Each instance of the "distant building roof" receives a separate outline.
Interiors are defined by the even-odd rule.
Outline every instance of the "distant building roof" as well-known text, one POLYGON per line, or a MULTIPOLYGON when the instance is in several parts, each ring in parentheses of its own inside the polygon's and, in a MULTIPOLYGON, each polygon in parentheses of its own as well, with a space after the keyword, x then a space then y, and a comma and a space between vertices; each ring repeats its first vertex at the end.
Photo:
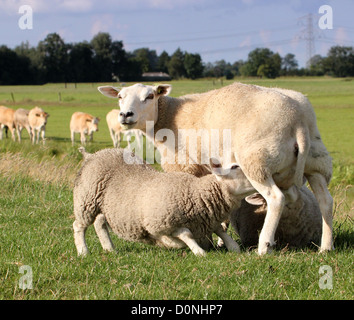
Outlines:
POLYGON ((147 72, 142 74, 142 79, 146 81, 157 81, 161 80, 165 81, 169 81, 171 80, 171 76, 170 78, 169 74, 162 72, 147 72))

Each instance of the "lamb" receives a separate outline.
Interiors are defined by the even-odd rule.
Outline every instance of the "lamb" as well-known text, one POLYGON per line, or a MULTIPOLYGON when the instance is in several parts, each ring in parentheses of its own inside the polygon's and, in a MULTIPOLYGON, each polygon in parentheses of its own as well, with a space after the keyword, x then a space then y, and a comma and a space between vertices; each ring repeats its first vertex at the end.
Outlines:
MULTIPOLYGON (((321 214, 318 204, 312 192, 305 186, 300 188, 293 186, 293 199, 286 199, 286 203, 275 234, 277 245, 294 247, 298 248, 307 246, 313 243, 318 244, 320 239, 322 225, 321 214)), ((258 235, 263 225, 267 210, 266 202, 260 194, 254 194, 241 201, 241 207, 232 212, 230 219, 232 226, 238 234, 243 245, 248 247, 257 245, 258 235)))
POLYGON ((10 129, 12 136, 13 141, 15 141, 15 133, 14 116, 15 110, 12 109, 4 106, 0 106, 0 140, 4 139, 3 138, 3 129, 7 127, 8 128, 10 129))
POLYGON ((36 106, 37 107, 35 107, 29 111, 28 118, 29 126, 31 127, 32 137, 32 143, 39 143, 39 139, 40 135, 41 135, 43 142, 44 145, 45 141, 45 133, 47 121, 49 114, 45 112, 44 111, 43 109, 36 106))
POLYGON ((74 112, 71 118, 70 125, 71 137, 72 145, 74 145, 74 137, 75 133, 80 133, 80 140, 82 145, 86 145, 86 139, 85 135, 89 135, 90 137, 90 141, 94 140, 93 139, 93 133, 97 131, 98 131, 98 124, 100 120, 100 118, 99 117, 95 117, 90 114, 82 112, 74 112))
POLYGON ((31 142, 32 140, 32 132, 31 128, 29 124, 28 116, 30 111, 22 108, 20 108, 16 110, 14 114, 14 123, 15 125, 18 138, 18 141, 21 142, 21 135, 23 128, 27 128, 26 129, 30 137, 31 142))
POLYGON ((75 220, 73 224, 75 244, 79 255, 86 255, 88 250, 85 240, 85 232, 88 226, 93 223, 97 234, 104 249, 110 251, 115 250, 109 236, 106 221, 113 231, 124 239, 170 248, 180 248, 188 246, 194 254, 204 256, 213 232, 223 239, 228 250, 239 251, 239 246, 227 233, 222 230, 220 223, 228 216, 232 209, 238 207, 241 199, 252 192, 253 188, 237 165, 233 164, 225 169, 215 161, 211 161, 211 170, 213 174, 199 178, 189 174, 180 172, 164 173, 155 170, 147 164, 138 164, 137 157, 126 157, 132 154, 127 150, 114 148, 101 150, 93 154, 87 154, 83 148, 79 150, 84 154, 84 163, 75 180, 73 196, 75 220))
MULTIPOLYGON (((267 203, 267 215, 259 238, 258 253, 262 255, 271 251, 277 226, 285 204, 285 197, 281 189, 285 190, 294 185, 301 187, 303 176, 305 175, 319 203, 323 220, 320 252, 332 250, 332 212, 333 200, 327 188, 332 174, 332 164, 331 159, 322 141, 317 127, 315 114, 311 105, 305 97, 276 90, 257 86, 235 83, 225 87, 201 94, 188 95, 178 98, 167 97, 171 90, 171 85, 146 86, 138 84, 120 89, 109 86, 97 88, 101 93, 112 98, 118 98, 120 107, 120 122, 125 129, 141 129, 155 144, 164 159, 165 154, 174 155, 172 163, 162 162, 162 166, 165 171, 183 171, 191 173, 201 171, 204 175, 209 170, 200 167, 202 158, 210 158, 210 143, 200 143, 191 147, 198 150, 196 160, 190 156, 191 151, 181 130, 192 128, 201 131, 201 139, 212 138, 212 134, 216 132, 221 138, 224 129, 231 131, 231 146, 225 152, 231 154, 256 190, 264 197, 267 203), (186 150, 183 156, 192 161, 184 163, 185 158, 179 159, 179 150, 186 150), (159 139, 155 138, 160 130, 164 130, 159 139), (149 121, 154 123, 153 129, 148 128, 149 121), (164 140, 168 136, 173 138, 172 142, 164 140)), ((220 137, 217 151, 222 152, 224 143, 220 137)))

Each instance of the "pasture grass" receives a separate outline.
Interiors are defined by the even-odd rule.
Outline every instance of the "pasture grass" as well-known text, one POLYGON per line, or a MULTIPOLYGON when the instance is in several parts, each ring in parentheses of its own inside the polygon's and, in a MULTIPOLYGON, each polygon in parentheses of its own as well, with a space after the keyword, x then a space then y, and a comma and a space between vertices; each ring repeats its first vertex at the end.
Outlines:
MULTIPOLYGON (((22 144, 6 139, 0 143, 0 299, 54 299, 217 299, 343 299, 350 300, 354 298, 353 281, 353 182, 353 128, 354 82, 340 79, 316 78, 291 78, 273 80, 241 79, 242 82, 293 89, 307 94, 315 109, 322 137, 333 158, 334 168, 330 189, 335 201, 334 220, 335 251, 319 255, 316 248, 298 249, 279 248, 270 255, 261 258, 253 250, 243 249, 241 254, 229 253, 222 249, 211 250, 205 259, 196 257, 188 250, 166 250, 142 244, 126 242, 111 234, 117 253, 107 253, 103 251, 92 226, 87 230, 87 241, 91 254, 84 258, 77 257, 73 237, 72 225, 73 219, 72 184, 76 173, 81 163, 82 156, 77 150, 79 144, 71 145, 69 127, 70 115, 76 111, 85 111, 101 118, 100 131, 94 134, 94 142, 88 144, 86 149, 90 152, 112 146, 104 115, 115 106, 115 101, 104 97, 96 90, 97 84, 69 84, 50 84, 42 86, 0 86, 0 104, 15 108, 29 108, 40 104, 49 114, 46 144, 33 146, 24 130, 22 144), (31 266, 33 273, 33 289, 22 290, 19 286, 19 280, 24 275, 18 272, 21 265, 31 266), (321 266, 331 266, 333 274, 333 289, 321 289, 319 283, 321 276, 319 270, 321 266), (13 103, 8 92, 13 92, 15 99, 13 103), (62 101, 58 101, 59 90, 62 101)), ((174 96, 195 92, 201 92, 222 86, 219 81, 202 80, 172 82, 174 96)), ((237 239, 236 234, 230 229, 233 237, 237 239)), ((230 83, 224 80, 223 85, 230 83)))

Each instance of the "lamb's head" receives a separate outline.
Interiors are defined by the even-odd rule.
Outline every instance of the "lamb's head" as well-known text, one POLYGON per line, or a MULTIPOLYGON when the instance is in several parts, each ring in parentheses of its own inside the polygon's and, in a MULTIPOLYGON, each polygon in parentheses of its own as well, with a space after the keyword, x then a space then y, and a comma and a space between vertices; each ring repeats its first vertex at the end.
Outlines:
POLYGON ((110 86, 101 86, 97 89, 104 95, 113 98, 118 98, 120 111, 119 116, 119 121, 124 130, 133 129, 138 129, 146 131, 146 121, 153 121, 156 123, 158 116, 158 101, 159 97, 170 94, 171 89, 171 85, 160 85, 154 86, 139 84, 135 84, 135 85, 127 87, 121 89, 110 86))
POLYGON ((210 164, 211 172, 215 175, 217 180, 222 184, 226 186, 230 194, 237 197, 239 199, 241 199, 255 191, 254 187, 253 187, 244 174, 239 165, 235 163, 231 163, 227 165, 222 166, 220 162, 214 158, 210 158, 210 164))

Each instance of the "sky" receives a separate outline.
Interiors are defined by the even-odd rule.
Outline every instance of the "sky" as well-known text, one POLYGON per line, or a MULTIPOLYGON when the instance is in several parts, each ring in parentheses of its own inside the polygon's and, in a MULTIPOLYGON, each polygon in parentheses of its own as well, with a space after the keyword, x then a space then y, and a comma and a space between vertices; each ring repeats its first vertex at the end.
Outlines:
POLYGON ((99 32, 108 32, 114 40, 123 41, 125 50, 130 51, 145 47, 160 53, 165 50, 171 55, 177 48, 190 53, 199 53, 204 63, 213 62, 223 59, 227 62, 233 63, 241 59, 246 60, 249 52, 254 49, 266 47, 284 56, 288 53, 294 53, 300 67, 305 67, 308 55, 307 43, 309 20, 309 13, 312 17, 312 31, 314 39, 313 54, 327 55, 329 48, 335 45, 354 46, 354 0, 115 0, 0 0, 0 44, 13 48, 27 40, 31 46, 35 46, 50 33, 57 32, 67 44, 91 40, 99 32), (29 5, 32 10, 32 29, 20 28, 19 20, 24 15, 18 11, 22 5, 29 5), (323 20, 328 11, 318 13, 322 5, 329 5, 332 10, 332 29, 324 29, 319 26, 320 19, 328 28, 330 20, 323 20))

